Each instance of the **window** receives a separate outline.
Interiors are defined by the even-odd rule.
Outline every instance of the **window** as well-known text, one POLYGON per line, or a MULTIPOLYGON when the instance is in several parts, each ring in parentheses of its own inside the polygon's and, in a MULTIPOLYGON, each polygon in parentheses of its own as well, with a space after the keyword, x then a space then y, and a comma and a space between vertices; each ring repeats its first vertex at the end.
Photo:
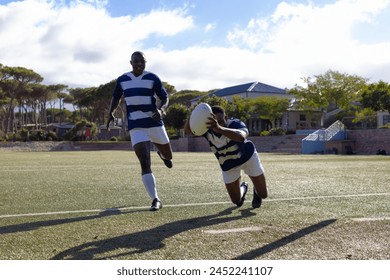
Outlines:
POLYGON ((383 115, 383 125, 387 125, 386 124, 390 123, 390 114, 388 115, 383 115))

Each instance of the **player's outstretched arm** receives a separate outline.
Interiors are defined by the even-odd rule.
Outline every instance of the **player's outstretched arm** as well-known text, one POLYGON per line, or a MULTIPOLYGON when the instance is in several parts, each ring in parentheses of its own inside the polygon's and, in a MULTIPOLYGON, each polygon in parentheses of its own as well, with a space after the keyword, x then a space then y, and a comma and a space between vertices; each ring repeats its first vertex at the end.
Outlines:
POLYGON ((112 97, 111 103, 109 111, 108 118, 107 122, 106 127, 109 128, 110 122, 115 120, 115 118, 114 113, 119 104, 120 99, 116 99, 115 97, 112 97))

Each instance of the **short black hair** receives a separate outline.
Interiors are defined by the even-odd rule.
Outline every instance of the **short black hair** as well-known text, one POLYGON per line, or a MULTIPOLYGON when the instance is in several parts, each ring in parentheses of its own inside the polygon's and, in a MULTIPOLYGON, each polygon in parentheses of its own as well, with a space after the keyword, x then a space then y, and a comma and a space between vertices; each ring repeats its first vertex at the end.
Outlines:
POLYGON ((225 111, 221 106, 215 105, 216 106, 212 106, 212 110, 213 114, 220 113, 224 114, 225 116, 225 111))
POLYGON ((139 55, 145 57, 144 53, 140 51, 136 51, 131 55, 131 59, 134 57, 132 56, 139 55))

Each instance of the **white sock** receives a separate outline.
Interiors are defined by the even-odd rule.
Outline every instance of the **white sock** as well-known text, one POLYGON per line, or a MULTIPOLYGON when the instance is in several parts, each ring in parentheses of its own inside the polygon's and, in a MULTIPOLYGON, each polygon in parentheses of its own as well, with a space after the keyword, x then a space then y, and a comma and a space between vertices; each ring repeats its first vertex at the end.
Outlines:
POLYGON ((142 180, 147 192, 151 198, 152 199, 158 198, 158 196, 156 186, 155 178, 153 174, 154 173, 150 173, 142 175, 142 180))
POLYGON ((245 190, 245 187, 242 185, 240 185, 240 197, 242 198, 244 194, 245 190))

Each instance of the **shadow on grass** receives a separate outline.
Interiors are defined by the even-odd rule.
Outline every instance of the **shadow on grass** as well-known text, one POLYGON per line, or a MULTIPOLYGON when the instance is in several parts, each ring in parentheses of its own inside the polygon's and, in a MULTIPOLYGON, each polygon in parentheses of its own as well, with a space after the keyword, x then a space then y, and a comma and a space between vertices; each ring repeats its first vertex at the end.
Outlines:
POLYGON ((146 252, 163 248, 165 245, 164 240, 180 233, 195 229, 224 223, 239 219, 256 215, 256 214, 246 210, 240 210, 241 214, 240 216, 227 216, 237 207, 231 207, 219 213, 211 215, 176 221, 143 231, 133 233, 108 239, 86 243, 66 250, 54 256, 52 259, 73 259, 77 260, 84 259, 113 259, 125 256, 129 256, 137 254, 141 254, 146 252), (120 253, 117 251, 123 251, 120 253))
POLYGON ((262 247, 251 251, 234 258, 234 260, 250 260, 263 255, 279 248, 293 242, 310 234, 314 232, 322 229, 337 221, 337 219, 329 219, 331 220, 326 220, 316 224, 312 225, 273 242, 262 247))
MULTIPOLYGON (((4 226, 0 226, 0 234, 6 234, 20 232, 24 232, 38 229, 44 227, 53 226, 70 223, 90 220, 109 216, 116 215, 127 214, 130 212, 123 212, 118 208, 110 208, 102 211, 95 215, 79 217, 68 218, 52 220, 40 221, 4 226)), ((136 210, 131 212, 147 211, 145 210, 136 210)))

